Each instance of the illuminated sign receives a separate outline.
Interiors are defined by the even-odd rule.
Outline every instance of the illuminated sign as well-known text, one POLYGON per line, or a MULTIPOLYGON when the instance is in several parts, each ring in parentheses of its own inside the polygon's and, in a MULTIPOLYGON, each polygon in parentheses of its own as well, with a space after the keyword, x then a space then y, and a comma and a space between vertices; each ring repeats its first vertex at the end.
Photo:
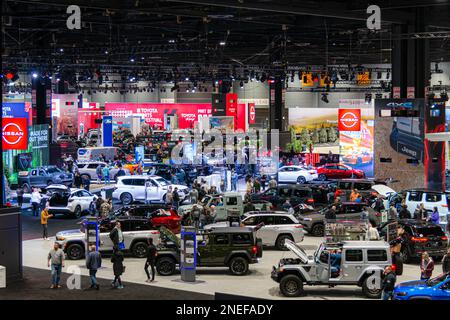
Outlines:
POLYGON ((2 144, 3 150, 26 150, 28 147, 28 135, 27 118, 2 118, 2 144))
POLYGON ((341 131, 360 131, 361 125, 361 110, 359 109, 339 109, 338 118, 338 129, 341 131))

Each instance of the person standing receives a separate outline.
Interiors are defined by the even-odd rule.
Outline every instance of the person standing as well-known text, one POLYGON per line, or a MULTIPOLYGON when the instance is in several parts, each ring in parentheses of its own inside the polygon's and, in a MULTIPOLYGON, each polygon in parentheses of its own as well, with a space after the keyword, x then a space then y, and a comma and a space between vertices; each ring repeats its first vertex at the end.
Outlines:
POLYGON ((371 241, 376 241, 380 240, 380 236, 378 231, 375 227, 375 223, 371 221, 369 224, 369 227, 367 233, 367 239, 371 241))
POLYGON ((200 206, 196 204, 194 204, 192 210, 192 218, 194 226, 196 229, 197 231, 199 228, 201 212, 200 206))
POLYGON ((447 273, 450 272, 450 248, 448 248, 446 255, 445 254, 442 260, 442 267, 443 273, 447 273))
POLYGON ((96 169, 97 180, 97 184, 100 184, 102 180, 103 176, 102 177, 102 172, 103 172, 101 164, 98 164, 97 168, 96 169))
POLYGON ((153 239, 149 237, 148 241, 147 258, 144 269, 146 273, 147 277, 146 283, 147 282, 153 282, 155 277, 155 262, 157 255, 157 250, 154 244, 153 243, 153 239), (148 269, 150 267, 151 267, 151 271, 152 273, 151 278, 148 269))
POLYGON ((41 224, 43 228, 43 239, 45 240, 49 240, 48 235, 48 219, 54 216, 51 214, 49 214, 48 207, 48 202, 47 204, 41 213, 41 224))
POLYGON ((31 198, 32 210, 33 216, 37 217, 39 214, 40 203, 42 198, 43 198, 37 188, 34 188, 32 194, 31 193, 31 198))
POLYGON ((289 199, 286 199, 284 204, 282 205, 282 209, 287 212, 292 208, 292 206, 289 199))
POLYGON ((85 190, 88 191, 90 190, 90 179, 88 175, 83 175, 82 178, 82 183, 85 190))
POLYGON ((112 210, 112 199, 108 199, 108 200, 103 202, 100 206, 100 214, 102 218, 107 218, 112 210))
POLYGON ((393 271, 391 266, 387 266, 384 270, 381 288, 382 290, 382 297, 381 295, 382 300, 391 300, 393 297, 393 292, 395 287, 396 279, 396 275, 393 271))
POLYGON ((171 205, 172 205, 173 195, 172 186, 170 186, 169 185, 168 190, 166 194, 165 201, 166 199, 166 204, 171 205))
POLYGON ((118 289, 122 289, 124 288, 121 280, 121 276, 123 273, 125 268, 123 264, 124 258, 123 254, 120 250, 115 250, 111 258, 111 261, 113 264, 114 279, 111 284, 114 287, 118 289))
POLYGON ((108 164, 107 163, 103 169, 103 175, 105 183, 105 185, 109 185, 110 183, 110 169, 108 164))
POLYGON ((263 191, 264 191, 266 187, 267 177, 264 173, 261 178, 261 187, 263 191))
POLYGON ((416 208, 414 214, 414 219, 421 221, 426 221, 427 219, 427 212, 425 208, 423 203, 420 203, 416 208))
POLYGON ((96 250, 96 245, 91 245, 90 247, 90 251, 87 256, 86 261, 86 267, 89 271, 90 282, 91 284, 89 288, 90 289, 94 289, 99 290, 100 287, 97 281, 96 276, 97 271, 101 266, 102 261, 100 253, 96 250))
POLYGON ((232 172, 231 181, 232 187, 231 185, 231 190, 233 191, 237 191, 237 187, 238 177, 236 170, 233 170, 232 172))
POLYGON ((329 210, 328 209, 325 215, 325 219, 328 220, 332 221, 336 220, 336 206, 333 205, 329 210))
POLYGON ((16 189, 17 199, 18 206, 21 210, 23 203, 23 198, 24 192, 23 187, 20 186, 16 189))
POLYGON ((411 217, 410 211, 408 209, 406 204, 402 204, 401 208, 399 212, 399 219, 410 219, 411 217))
POLYGON ((421 280, 425 280, 425 281, 431 278, 433 270, 434 270, 434 263, 433 259, 429 256, 428 252, 423 252, 422 255, 420 267, 421 271, 421 280))
POLYGON ((254 190, 255 193, 259 193, 261 190, 261 184, 258 178, 255 178, 253 186, 254 190))
POLYGON ((198 201, 198 195, 199 197, 198 190, 196 188, 195 182, 190 192, 190 199, 192 204, 196 204, 198 201))
POLYGON ((430 222, 434 224, 439 224, 439 214, 438 209, 437 207, 433 207, 433 210, 429 218, 428 217, 429 222, 430 222))
POLYGON ((388 219, 391 220, 397 220, 397 208, 396 210, 395 205, 396 204, 392 203, 391 202, 390 207, 388 211, 388 219))
POLYGON ((246 183, 246 192, 247 194, 251 194, 253 190, 253 184, 251 176, 250 179, 249 177, 246 183))
POLYGON ((79 189, 80 187, 81 189, 82 179, 82 178, 79 172, 77 171, 74 176, 74 181, 73 183, 75 187, 79 189))
POLYGON ((62 268, 64 268, 64 253, 57 242, 55 242, 52 249, 50 250, 48 254, 47 263, 48 267, 51 267, 51 272, 52 284, 50 288, 53 289, 61 288, 60 283, 59 285, 62 268))
POLYGON ((269 181, 268 186, 269 189, 276 188, 277 186, 277 182, 274 177, 273 175, 269 181))
POLYGON ((114 228, 113 229, 110 233, 109 236, 111 240, 113 243, 113 249, 116 250, 121 250, 121 248, 123 245, 123 234, 121 228, 121 223, 118 221, 117 221, 114 228))

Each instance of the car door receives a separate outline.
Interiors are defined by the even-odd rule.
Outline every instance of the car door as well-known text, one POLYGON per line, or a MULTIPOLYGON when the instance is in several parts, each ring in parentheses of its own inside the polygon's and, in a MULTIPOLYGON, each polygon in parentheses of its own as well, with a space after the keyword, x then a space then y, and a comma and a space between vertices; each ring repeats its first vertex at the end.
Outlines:
POLYGON ((135 237, 135 228, 134 221, 132 220, 123 220, 121 221, 120 222, 124 240, 125 248, 129 250, 132 242, 135 237))
POLYGON ((84 209, 82 210, 88 210, 91 203, 94 200, 94 196, 89 192, 85 190, 83 190, 79 192, 81 192, 81 195, 83 199, 84 209))
POLYGON ((132 183, 134 188, 133 189, 133 195, 134 199, 141 200, 145 200, 145 194, 146 186, 145 188, 146 180, 147 179, 139 178, 135 178, 132 183))
POLYGON ((325 172, 324 172, 328 179, 334 179, 338 177, 337 174, 337 166, 335 165, 325 165, 325 172))
POLYGON ((341 270, 342 278, 341 278, 343 282, 356 282, 361 274, 363 266, 363 249, 344 248, 343 252, 342 265, 341 270))
POLYGON ((198 254, 198 258, 197 261, 199 266, 212 265, 216 264, 215 260, 215 256, 218 254, 216 253, 215 252, 215 247, 214 243, 215 239, 215 235, 211 234, 204 234, 200 240, 198 241, 197 250, 198 254))
POLYGON ((278 170, 278 181, 281 182, 285 182, 287 178, 288 174, 288 169, 290 168, 286 167, 283 167, 278 170))
POLYGON ((114 223, 113 223, 109 221, 107 222, 101 223, 99 227, 99 250, 102 251, 112 251, 113 247, 113 244, 109 236, 110 233, 114 226, 114 223))
POLYGON ((338 177, 336 178, 350 178, 352 175, 352 170, 344 166, 340 165, 337 167, 338 171, 338 177))
POLYGON ((159 189, 159 185, 153 180, 152 179, 148 179, 147 181, 146 179, 146 196, 148 201, 155 201, 160 200, 158 189, 159 189))
POLYGON ((258 230, 256 234, 258 238, 261 238, 262 240, 263 245, 268 245, 272 246, 275 244, 278 234, 279 225, 276 225, 275 216, 271 215, 262 215, 258 217, 258 223, 263 223, 264 225, 258 230))

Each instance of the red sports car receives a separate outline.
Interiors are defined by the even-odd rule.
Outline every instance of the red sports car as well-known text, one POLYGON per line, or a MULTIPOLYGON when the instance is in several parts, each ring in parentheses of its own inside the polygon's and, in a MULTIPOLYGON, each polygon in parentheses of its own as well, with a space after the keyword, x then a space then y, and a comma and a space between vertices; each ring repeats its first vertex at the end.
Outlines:
POLYGON ((173 210, 159 209, 153 212, 152 212, 149 218, 153 226, 156 227, 164 226, 171 230, 172 232, 176 234, 181 232, 181 217, 173 210))
POLYGON ((329 163, 317 168, 318 178, 319 180, 334 179, 357 178, 365 178, 365 173, 361 170, 354 169, 349 166, 343 164, 329 163))

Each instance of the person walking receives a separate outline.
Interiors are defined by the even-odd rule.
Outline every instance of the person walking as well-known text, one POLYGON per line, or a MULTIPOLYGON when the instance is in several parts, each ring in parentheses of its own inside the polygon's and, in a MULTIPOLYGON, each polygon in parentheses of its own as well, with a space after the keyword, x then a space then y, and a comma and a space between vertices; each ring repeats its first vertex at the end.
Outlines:
POLYGON ((190 191, 190 196, 191 204, 196 204, 198 201, 199 194, 197 189, 196 188, 195 182, 191 190, 190 191))
POLYGON ((325 219, 328 220, 332 221, 336 220, 336 206, 333 205, 329 210, 328 209, 325 215, 325 219))
POLYGON ((100 214, 102 218, 107 218, 112 210, 112 199, 108 199, 108 200, 103 202, 100 206, 100 214))
POLYGON ((428 221, 434 224, 439 224, 439 214, 438 209, 437 207, 433 207, 433 210, 429 218, 428 217, 428 221))
POLYGON ((41 213, 41 224, 43 228, 43 239, 45 240, 49 240, 48 235, 48 219, 54 216, 51 214, 49 214, 48 207, 48 202, 47 204, 41 213))
POLYGON ((231 182, 231 190, 233 191, 237 191, 238 174, 237 174, 236 170, 234 170, 232 171, 231 182))
POLYGON ((382 291, 381 299, 384 300, 391 300, 393 297, 393 292, 395 287, 396 279, 396 275, 391 266, 388 266, 384 269, 382 283, 381 287, 382 291))
POLYGON ((149 237, 148 241, 147 258, 144 269, 146 273, 147 277, 146 283, 147 282, 153 282, 155 277, 155 262, 157 255, 157 250, 154 244, 153 243, 153 239, 149 237), (151 278, 148 269, 150 267, 151 267, 151 271, 152 273, 151 278))
POLYGON ((51 267, 51 274, 52 284, 50 288, 53 289, 61 288, 60 283, 59 285, 62 268, 64 268, 64 253, 60 246, 57 242, 55 242, 52 249, 50 250, 48 254, 47 263, 48 267, 51 267))
POLYGON ((125 288, 124 287, 121 280, 121 276, 123 273, 125 269, 124 264, 123 266, 124 257, 122 252, 118 250, 115 250, 111 258, 111 262, 113 263, 113 267, 114 279, 111 284, 114 288, 121 289, 125 288))
POLYGON ((81 188, 82 182, 82 178, 79 172, 77 171, 74 176, 74 180, 73 183, 76 189, 77 188, 81 188))
POLYGON ((428 252, 423 252, 422 255, 420 267, 421 271, 421 280, 425 280, 426 281, 430 279, 432 275, 432 273, 434 269, 434 263, 433 259, 429 256, 428 252))
POLYGON ((199 229, 200 223, 201 210, 199 205, 195 204, 194 204, 191 212, 192 216, 193 224, 197 231, 199 229))
POLYGON ((450 272, 450 248, 448 248, 446 255, 445 254, 442 260, 442 267, 443 273, 447 273, 450 272))
POLYGON ((261 187, 263 191, 266 189, 267 176, 264 173, 261 178, 261 187))
POLYGON ((100 184, 103 178, 102 172, 103 174, 103 172, 101 164, 98 164, 97 168, 96 169, 97 180, 97 184, 100 184))
POLYGON ((99 290, 100 287, 98 283, 96 278, 97 270, 101 267, 102 261, 101 255, 100 254, 96 249, 96 245, 92 245, 89 247, 90 251, 87 256, 86 261, 86 267, 89 271, 90 285, 89 289, 94 289, 99 290))
POLYGON ((40 203, 43 197, 41 195, 37 188, 34 188, 32 194, 31 193, 31 198, 32 210, 33 216, 37 217, 39 214, 40 203))
POLYGON ((21 209, 23 204, 23 198, 24 192, 23 187, 19 186, 16 190, 17 198, 17 203, 19 208, 21 209))
POLYGON ((254 190, 255 193, 259 193, 261 190, 261 184, 258 178, 255 178, 253 186, 254 190))

